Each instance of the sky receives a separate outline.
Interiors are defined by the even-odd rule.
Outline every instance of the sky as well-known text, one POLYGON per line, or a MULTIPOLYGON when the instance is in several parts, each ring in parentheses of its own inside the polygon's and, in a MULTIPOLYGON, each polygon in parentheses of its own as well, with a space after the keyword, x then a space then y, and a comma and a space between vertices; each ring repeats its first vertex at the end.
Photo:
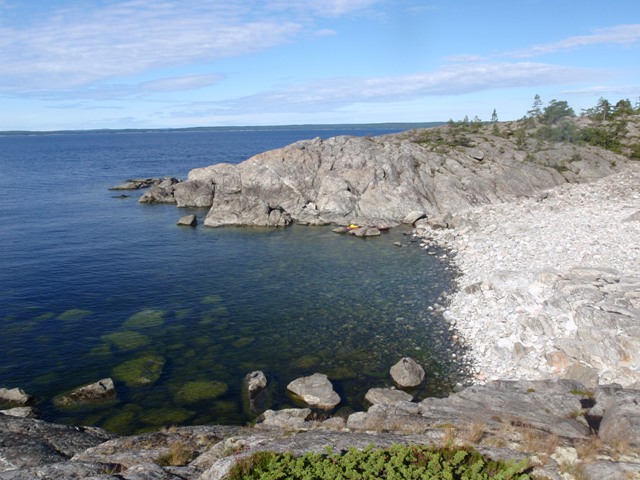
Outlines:
POLYGON ((113 128, 173 128, 212 126, 458 121, 465 116, 489 120, 495 108, 499 121, 519 119, 531 108, 536 93, 546 105, 550 100, 566 100, 577 112, 595 105, 601 96, 613 102, 628 98, 635 104, 640 98, 640 2, 633 0, 487 0, 189 0, 0 0, 0 130, 51 130, 113 128))

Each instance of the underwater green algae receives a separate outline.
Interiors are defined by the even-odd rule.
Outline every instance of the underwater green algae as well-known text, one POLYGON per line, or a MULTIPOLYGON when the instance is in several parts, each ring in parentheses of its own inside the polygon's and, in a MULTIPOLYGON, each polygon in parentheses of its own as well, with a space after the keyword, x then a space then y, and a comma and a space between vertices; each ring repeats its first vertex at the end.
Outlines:
POLYGON ((160 377, 166 361, 163 357, 155 354, 149 354, 122 363, 115 367, 112 372, 114 378, 125 383, 129 386, 137 386, 155 383, 160 377))
POLYGON ((92 311, 84 309, 71 309, 64 312, 57 317, 58 320, 67 321, 79 321, 84 319, 93 313, 92 311))
POLYGON ((112 344, 120 350, 124 351, 135 350, 148 345, 151 341, 148 337, 137 332, 131 331, 123 331, 119 332, 116 332, 102 336, 102 339, 108 343, 112 344))
POLYGON ((136 329, 156 328, 163 325, 164 321, 165 312, 161 310, 151 309, 146 309, 136 313, 123 323, 124 327, 136 329))
POLYGON ((175 397, 176 402, 181 404, 184 403, 196 403, 205 400, 210 400, 224 395, 228 391, 228 386, 226 383, 218 381, 192 381, 185 384, 176 392, 175 397))

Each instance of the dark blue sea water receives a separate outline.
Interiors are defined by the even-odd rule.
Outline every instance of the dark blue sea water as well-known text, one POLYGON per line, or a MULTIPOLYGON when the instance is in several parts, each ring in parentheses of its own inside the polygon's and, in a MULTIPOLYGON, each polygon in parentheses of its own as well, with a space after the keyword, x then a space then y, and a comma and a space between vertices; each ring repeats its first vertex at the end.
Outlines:
POLYGON ((190 169, 220 162, 238 163, 251 155, 305 138, 386 133, 378 130, 281 129, 121 133, 92 133, 0 136, 0 386, 21 387, 38 398, 37 406, 48 421, 98 425, 123 433, 179 424, 246 423, 256 416, 242 403, 242 377, 251 370, 262 369, 272 381, 270 408, 292 406, 285 392, 288 381, 319 371, 329 375, 343 399, 341 409, 361 408, 367 388, 389 384, 388 368, 402 356, 410 355, 425 364, 431 375, 420 396, 445 394, 460 377, 451 356, 449 333, 443 319, 427 310, 451 285, 453 273, 441 262, 413 244, 397 249, 392 242, 410 243, 400 230, 369 240, 334 235, 329 228, 295 226, 285 229, 217 229, 176 227, 177 218, 191 211, 203 219, 207 210, 137 204, 141 192, 120 200, 108 188, 128 178, 172 175, 184 179, 190 169), (51 400, 73 388, 109 376, 116 380, 117 402, 90 408, 73 409, 56 407, 51 400), (136 383, 153 360, 160 366, 147 384, 136 383))

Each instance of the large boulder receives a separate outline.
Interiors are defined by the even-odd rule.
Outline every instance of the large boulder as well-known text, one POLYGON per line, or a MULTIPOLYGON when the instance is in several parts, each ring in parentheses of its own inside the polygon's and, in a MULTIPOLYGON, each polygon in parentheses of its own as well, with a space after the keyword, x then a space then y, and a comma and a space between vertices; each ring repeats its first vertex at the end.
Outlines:
POLYGON ((309 406, 325 410, 331 410, 340 402, 340 398, 337 393, 333 390, 333 386, 326 375, 317 373, 310 376, 299 378, 289 383, 287 389, 303 401, 309 406))
POLYGON ((404 388, 409 388, 418 386, 424 381, 425 375, 424 368, 412 359, 408 357, 404 357, 391 367, 390 372, 391 376, 396 384, 404 388))
POLYGON ((192 215, 187 215, 182 217, 178 220, 177 225, 182 226, 195 226, 197 223, 197 219, 195 215, 191 214, 192 215))
POLYGON ((614 445, 626 444, 636 448, 640 447, 640 390, 617 390, 610 398, 605 408, 605 412, 600 425, 599 434, 600 438, 606 443, 614 445))

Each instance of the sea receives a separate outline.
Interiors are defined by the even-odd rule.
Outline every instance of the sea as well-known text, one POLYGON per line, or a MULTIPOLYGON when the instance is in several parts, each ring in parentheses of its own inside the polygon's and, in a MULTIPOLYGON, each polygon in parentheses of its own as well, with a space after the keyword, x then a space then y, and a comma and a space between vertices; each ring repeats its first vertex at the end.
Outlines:
POLYGON ((291 380, 318 372, 328 375, 342 400, 333 414, 344 415, 367 407, 363 397, 369 388, 391 386, 389 368, 403 356, 410 356, 425 366, 428 380, 414 392, 417 398, 447 395, 462 378, 449 327, 433 304, 444 304, 457 275, 441 254, 428 255, 402 226, 375 238, 364 239, 334 234, 330 227, 289 226, 281 229, 180 227, 175 224, 180 217, 193 212, 202 223, 207 210, 137 203, 143 191, 115 192, 108 189, 130 178, 173 176, 184 180, 191 169, 223 162, 238 163, 258 153, 304 139, 342 135, 376 135, 403 130, 402 126, 350 126, 77 132, 0 135, 0 387, 19 387, 35 397, 35 405, 43 419, 73 425, 96 425, 124 435, 174 425, 249 424, 264 410, 300 406, 285 390, 291 380), (109 377, 115 381, 117 397, 97 405, 62 406, 58 399, 75 388, 109 377), (251 403, 243 392, 243 378, 255 369, 265 372, 270 385, 259 406, 251 403))

